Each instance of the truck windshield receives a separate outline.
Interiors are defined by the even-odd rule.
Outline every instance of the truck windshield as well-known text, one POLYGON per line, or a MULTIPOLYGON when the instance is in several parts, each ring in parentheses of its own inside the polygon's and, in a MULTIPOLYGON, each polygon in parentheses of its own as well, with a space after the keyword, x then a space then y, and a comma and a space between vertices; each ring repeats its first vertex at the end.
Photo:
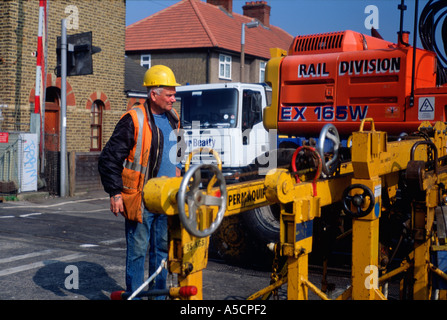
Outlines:
POLYGON ((237 89, 231 88, 224 88, 220 89, 213 89, 186 91, 177 91, 176 96, 177 102, 180 102, 181 117, 181 121, 184 128, 191 128, 197 126, 201 128, 232 128, 236 127, 237 121, 237 113, 238 93, 237 89))

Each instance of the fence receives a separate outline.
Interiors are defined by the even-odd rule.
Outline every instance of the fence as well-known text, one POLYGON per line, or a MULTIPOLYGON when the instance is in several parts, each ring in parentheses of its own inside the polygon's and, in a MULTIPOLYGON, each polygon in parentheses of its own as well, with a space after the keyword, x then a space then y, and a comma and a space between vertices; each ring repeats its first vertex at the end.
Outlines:
MULTIPOLYGON (((36 134, 26 133, 0 133, 0 194, 7 194, 20 193, 28 191, 37 191, 38 187, 42 191, 46 191, 51 195, 60 195, 60 152, 47 150, 45 151, 43 172, 39 173, 39 147, 36 134)), ((94 190, 102 190, 102 186, 97 168, 98 159, 100 152, 69 152, 68 157, 67 166, 69 170, 67 183, 70 191, 70 196, 80 192, 86 192, 94 190)))
POLYGON ((31 191, 37 191, 38 171, 38 146, 36 134, 28 133, 13 132, 11 133, 2 133, 0 141, 0 193, 13 193, 31 191))

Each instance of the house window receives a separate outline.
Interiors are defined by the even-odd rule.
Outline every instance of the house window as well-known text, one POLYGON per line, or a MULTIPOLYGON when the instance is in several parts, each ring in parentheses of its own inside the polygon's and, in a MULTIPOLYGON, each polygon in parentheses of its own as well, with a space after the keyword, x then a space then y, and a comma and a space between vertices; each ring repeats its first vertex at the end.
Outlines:
POLYGON ((91 107, 91 144, 90 151, 100 151, 101 149, 102 131, 102 114, 104 107, 104 103, 99 100, 95 100, 91 107))
POLYGON ((140 65, 145 68, 148 69, 151 67, 151 56, 150 54, 140 55, 140 65))
POLYGON ((262 83, 265 81, 265 74, 266 62, 261 60, 260 65, 259 82, 262 83))
POLYGON ((232 60, 231 56, 220 54, 219 57, 219 78, 224 79, 231 79, 231 64, 232 60))

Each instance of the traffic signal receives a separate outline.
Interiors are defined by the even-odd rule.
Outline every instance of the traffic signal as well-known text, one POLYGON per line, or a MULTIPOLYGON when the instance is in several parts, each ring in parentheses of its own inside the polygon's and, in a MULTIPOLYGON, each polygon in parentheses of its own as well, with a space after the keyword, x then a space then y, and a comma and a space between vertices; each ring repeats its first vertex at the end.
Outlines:
MULTIPOLYGON (((92 45, 92 31, 88 32, 71 35, 67 35, 67 76, 75 76, 93 74, 93 70, 92 55, 96 53, 101 52, 101 48, 92 45)), ((57 37, 57 64, 56 71, 57 77, 61 77, 61 37, 57 37)))

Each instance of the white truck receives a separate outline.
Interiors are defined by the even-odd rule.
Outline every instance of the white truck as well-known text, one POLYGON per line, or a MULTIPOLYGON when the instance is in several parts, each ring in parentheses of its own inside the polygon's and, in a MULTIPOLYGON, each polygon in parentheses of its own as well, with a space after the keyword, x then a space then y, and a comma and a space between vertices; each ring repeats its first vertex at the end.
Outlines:
MULTIPOLYGON (((177 87, 175 108, 179 111, 186 144, 186 162, 190 152, 201 147, 210 148, 217 152, 222 162, 222 171, 226 179, 227 184, 240 181, 239 177, 245 180, 255 179, 256 175, 252 176, 254 159, 264 158, 267 151, 277 149, 277 137, 276 132, 267 132, 263 125, 262 117, 264 108, 269 104, 271 95, 271 88, 261 84, 235 83, 218 83, 214 84, 189 85, 177 87)), ((224 219, 220 227, 211 238, 211 252, 228 261, 239 263, 253 263, 254 260, 272 253, 266 251, 265 243, 275 241, 279 234, 279 220, 274 216, 279 213, 268 205, 246 212, 241 215, 233 215, 224 219), (257 254, 261 250, 264 254, 257 254)), ((191 159, 191 164, 200 163, 216 163, 214 157, 205 152, 201 154, 195 154, 191 159)), ((276 165, 276 157, 274 163, 265 163, 267 167, 276 165)), ((267 173, 268 169, 263 172, 267 173)))
MULTIPOLYGON (((262 113, 267 103, 267 94, 271 92, 270 88, 260 84, 236 83, 222 83, 178 86, 176 95, 181 121, 184 131, 184 137, 186 144, 186 155, 183 162, 187 160, 188 156, 193 150, 201 148, 210 148, 217 152, 222 162, 222 170, 228 184, 237 180, 238 174, 246 169, 249 164, 253 162, 255 158, 271 149, 270 143, 275 144, 272 148, 276 148, 276 135, 271 135, 265 130, 262 120, 262 113)), ((217 163, 207 151, 200 154, 195 154, 191 160, 191 164, 200 163, 217 163)))

